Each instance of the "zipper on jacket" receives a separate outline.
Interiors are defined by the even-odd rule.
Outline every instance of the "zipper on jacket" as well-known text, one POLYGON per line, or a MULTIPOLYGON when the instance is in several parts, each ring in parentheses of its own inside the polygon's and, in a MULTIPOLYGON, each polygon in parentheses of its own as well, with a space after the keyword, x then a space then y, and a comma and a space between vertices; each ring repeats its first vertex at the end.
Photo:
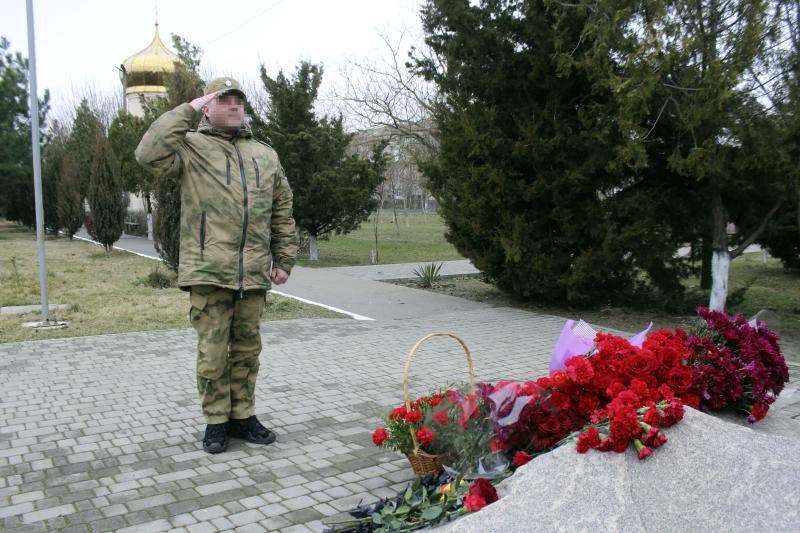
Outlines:
POLYGON ((242 186, 242 200, 244 213, 243 217, 242 232, 241 240, 239 250, 239 283, 240 297, 244 296, 244 286, 243 282, 244 274, 244 248, 246 240, 249 219, 248 206, 248 191, 242 156, 236 144, 236 140, 235 136, 231 141, 237 155, 242 186))
POLYGON ((204 258, 204 252, 206 232, 206 212, 202 210, 201 215, 200 238, 200 252, 201 260, 205 259, 204 258))
POLYGON ((231 184, 231 163, 230 158, 226 152, 225 155, 226 163, 226 167, 227 185, 230 186, 231 184))
POLYGON ((252 158, 255 170, 255 176, 256 188, 260 188, 260 177, 259 168, 257 162, 255 158, 252 158))

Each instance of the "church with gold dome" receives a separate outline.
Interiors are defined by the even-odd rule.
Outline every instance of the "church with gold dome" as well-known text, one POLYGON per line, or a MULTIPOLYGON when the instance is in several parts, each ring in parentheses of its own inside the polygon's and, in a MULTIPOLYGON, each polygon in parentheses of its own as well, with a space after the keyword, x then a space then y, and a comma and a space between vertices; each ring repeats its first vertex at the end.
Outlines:
POLYGON ((168 48, 161 40, 158 29, 158 22, 155 22, 155 33, 151 42, 147 47, 125 59, 119 67, 121 80, 124 92, 124 105, 126 110, 134 116, 144 116, 144 110, 142 106, 142 99, 147 100, 166 96, 165 76, 175 71, 175 62, 180 61, 178 55, 168 48))

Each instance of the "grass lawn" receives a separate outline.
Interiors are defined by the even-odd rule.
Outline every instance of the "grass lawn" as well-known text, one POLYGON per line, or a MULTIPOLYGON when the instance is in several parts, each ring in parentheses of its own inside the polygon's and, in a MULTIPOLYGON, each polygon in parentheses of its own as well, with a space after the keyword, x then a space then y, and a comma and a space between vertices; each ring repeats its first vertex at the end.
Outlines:
MULTIPOLYGON (((53 338, 191 327, 188 318, 189 305, 187 293, 176 288, 156 289, 142 284, 141 280, 157 267, 166 273, 166 268, 155 261, 124 252, 106 253, 98 246, 76 240, 71 242, 64 237, 56 238, 48 237, 46 243, 49 301, 53 304, 69 304, 69 310, 51 312, 51 318, 68 321, 68 329, 42 332, 20 327, 21 323, 40 319, 40 312, 23 315, 0 315, 0 343, 53 338)), ((0 306, 39 305, 38 261, 35 233, 0 219, 0 306)), ((280 320, 302 318, 347 318, 343 315, 270 293, 263 320, 280 320)))
MULTIPOLYGON (((444 222, 438 214, 410 213, 406 215, 398 213, 399 236, 397 235, 392 212, 382 212, 379 216, 378 238, 379 264, 404 263, 414 263, 463 259, 451 244, 446 241, 444 235, 446 228, 444 222)), ((308 261, 307 256, 298 258, 298 264, 311 267, 370 265, 371 251, 374 247, 374 213, 360 228, 346 235, 331 235, 329 240, 319 240, 319 261, 314 262, 308 261)))
MULTIPOLYGON (((762 317, 770 327, 782 336, 785 356, 800 361, 800 273, 784 270, 778 260, 770 258, 765 267, 761 253, 746 254, 732 262, 729 286, 728 312, 740 312, 749 318, 762 310, 766 310, 762 317)), ((443 281, 441 287, 433 290, 455 296, 501 306, 507 306, 572 318, 581 318, 590 323, 625 331, 638 332, 652 320, 655 328, 665 327, 686 326, 693 322, 695 315, 689 313, 681 314, 670 314, 658 310, 636 309, 602 306, 584 309, 539 304, 521 301, 476 278, 457 278, 443 281)), ((708 305, 708 296, 699 292, 695 287, 700 284, 697 279, 689 279, 686 283, 697 305, 708 305)), ((415 284, 410 281, 404 284, 415 284)))

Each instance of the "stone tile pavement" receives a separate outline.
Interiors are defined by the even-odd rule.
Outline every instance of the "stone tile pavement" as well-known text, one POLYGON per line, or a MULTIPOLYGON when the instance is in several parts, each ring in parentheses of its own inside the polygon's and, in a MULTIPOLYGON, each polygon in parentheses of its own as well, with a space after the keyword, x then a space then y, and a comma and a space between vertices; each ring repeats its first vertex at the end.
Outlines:
MULTIPOLYGON (((161 331, 0 345, 0 531, 136 531, 212 532, 217 531, 321 531, 321 518, 342 513, 361 501, 395 494, 412 476, 404 457, 374 448, 370 436, 382 408, 401 402, 401 372, 406 353, 417 339, 433 330, 450 330, 463 337, 473 352, 477 380, 536 377, 547 372, 549 354, 564 319, 497 307, 417 319, 375 322, 331 320, 304 320, 263 324, 265 347, 257 393, 257 415, 280 435, 277 443, 266 448, 234 440, 227 453, 214 456, 204 454, 199 443, 204 425, 197 402, 194 381, 194 330, 161 331)), ((463 352, 453 339, 435 338, 420 351, 411 369, 412 392, 420 394, 435 386, 467 378, 463 352)), ((781 410, 800 418, 800 394, 781 399, 781 410)))

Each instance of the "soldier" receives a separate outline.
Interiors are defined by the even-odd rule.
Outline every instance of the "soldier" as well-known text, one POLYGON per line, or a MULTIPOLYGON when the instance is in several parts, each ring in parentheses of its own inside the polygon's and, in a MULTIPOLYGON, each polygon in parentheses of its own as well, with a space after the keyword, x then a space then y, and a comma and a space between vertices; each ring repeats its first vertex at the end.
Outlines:
POLYGON ((212 454, 226 450, 229 436, 260 444, 271 444, 276 435, 259 423, 254 413, 254 395, 262 345, 259 326, 267 292, 273 283, 279 285, 287 282, 297 252, 295 225, 292 215, 292 192, 277 155, 272 147, 253 138, 250 129, 244 122, 244 95, 237 81, 230 78, 218 78, 208 83, 204 96, 179 106, 158 118, 144 135, 136 151, 136 160, 160 179, 180 179, 181 215, 178 286, 190 293, 190 320, 198 335, 197 386, 207 425, 203 441, 204 450, 212 454), (201 112, 202 117, 197 131, 189 131, 201 112))

